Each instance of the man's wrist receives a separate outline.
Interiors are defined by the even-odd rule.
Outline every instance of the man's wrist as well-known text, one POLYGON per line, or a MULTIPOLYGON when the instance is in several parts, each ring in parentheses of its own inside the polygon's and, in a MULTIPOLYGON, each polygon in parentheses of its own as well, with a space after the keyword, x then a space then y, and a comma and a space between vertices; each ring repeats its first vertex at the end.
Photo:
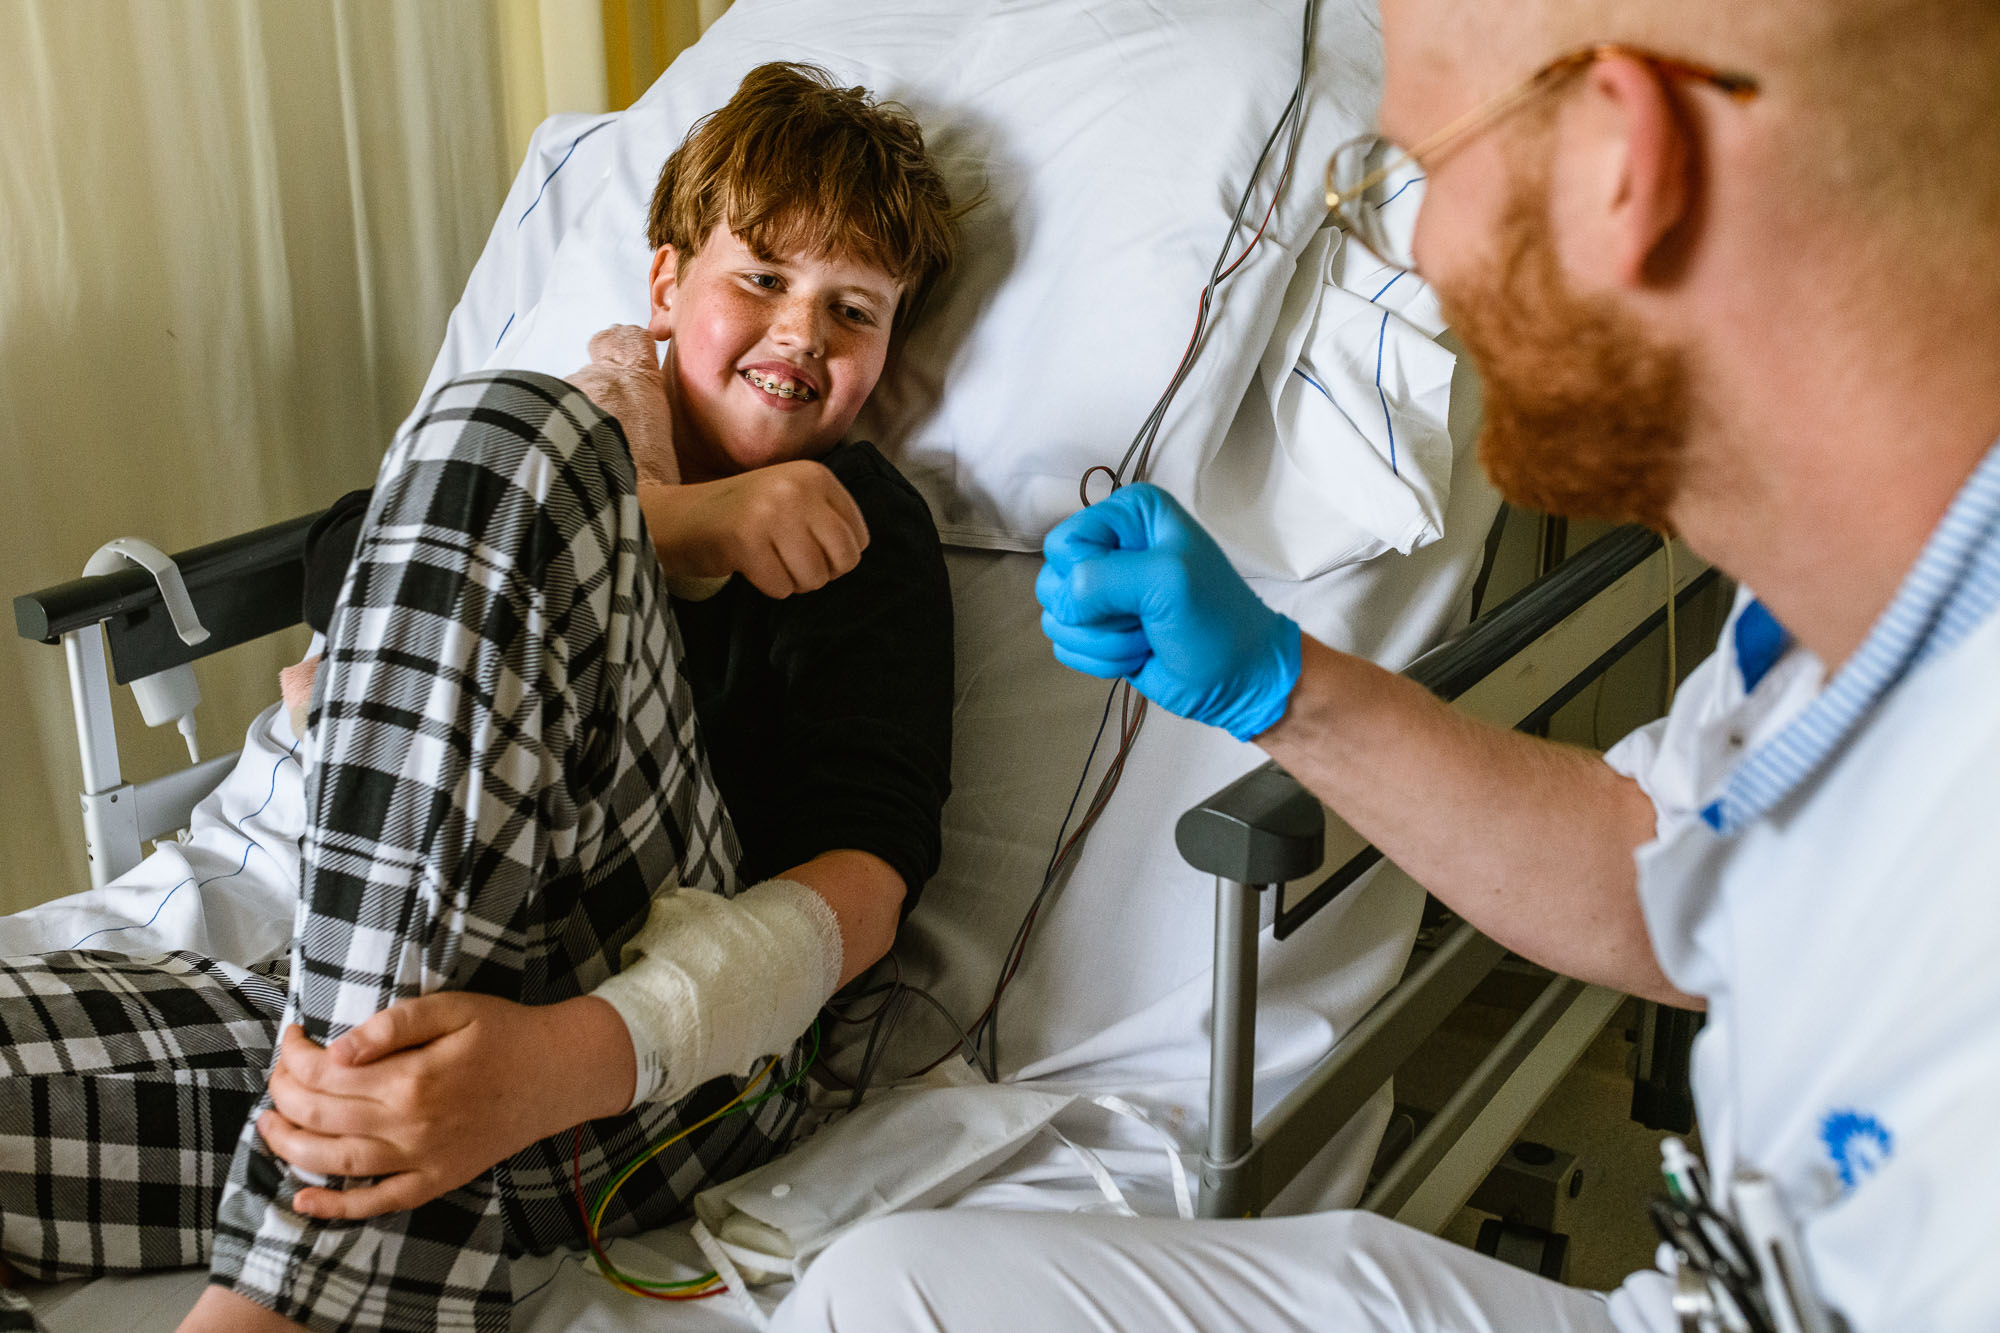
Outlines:
POLYGON ((1338 673, 1339 659, 1346 656, 1301 633, 1298 642, 1298 658, 1282 710, 1254 740, 1262 748, 1284 747, 1289 743, 1311 745, 1313 733, 1324 723, 1331 707, 1327 686, 1329 675, 1338 673))

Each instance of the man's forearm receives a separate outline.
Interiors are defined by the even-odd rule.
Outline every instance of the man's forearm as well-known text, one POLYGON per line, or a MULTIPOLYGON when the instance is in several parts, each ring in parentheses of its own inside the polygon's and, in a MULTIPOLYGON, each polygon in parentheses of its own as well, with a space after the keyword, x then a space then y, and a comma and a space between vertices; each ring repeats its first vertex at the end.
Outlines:
POLYGON ((1673 1004, 1699 1006, 1667 983, 1651 947, 1638 902, 1633 850, 1653 835, 1654 807, 1635 783, 1612 770, 1596 754, 1503 730, 1459 714, 1410 680, 1306 638, 1300 676, 1283 719, 1256 739, 1284 767, 1420 883, 1484 933, 1524 956, 1571 976, 1673 1004))

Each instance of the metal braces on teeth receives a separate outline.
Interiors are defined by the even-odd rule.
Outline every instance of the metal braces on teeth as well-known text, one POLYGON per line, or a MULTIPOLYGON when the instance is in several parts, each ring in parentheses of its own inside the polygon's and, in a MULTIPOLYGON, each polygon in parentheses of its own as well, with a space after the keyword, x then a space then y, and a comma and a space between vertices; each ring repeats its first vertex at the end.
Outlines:
POLYGON ((801 386, 796 388, 789 384, 781 385, 774 382, 770 377, 764 376, 753 370, 747 370, 743 372, 746 379, 762 390, 787 399, 809 399, 814 395, 811 389, 801 386))

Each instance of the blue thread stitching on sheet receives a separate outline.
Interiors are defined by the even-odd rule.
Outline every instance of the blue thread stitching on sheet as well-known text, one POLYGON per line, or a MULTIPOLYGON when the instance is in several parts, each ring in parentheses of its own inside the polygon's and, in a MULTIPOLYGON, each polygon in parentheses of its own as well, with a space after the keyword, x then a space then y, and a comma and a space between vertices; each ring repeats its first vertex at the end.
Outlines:
POLYGON ((1403 277, 1407 274, 1408 270, 1398 270, 1392 278, 1370 298, 1371 302, 1379 302, 1380 298, 1403 277))
POLYGON ((1295 365, 1292 372, 1300 377, 1326 397, 1330 403, 1334 401, 1325 387, 1304 372, 1305 371, 1295 365))
POLYGON ((494 347, 497 348, 500 343, 504 338, 516 316, 517 312, 511 312, 501 331, 494 341, 494 347))
POLYGON ((1386 398, 1386 394, 1382 387, 1381 375, 1386 339, 1386 328, 1389 312, 1385 310, 1378 335, 1378 355, 1375 376, 1375 384, 1382 404, 1389 441, 1392 474, 1400 476, 1397 464, 1397 454, 1392 420, 1386 398))
POLYGON ((541 184, 535 199, 517 221, 517 229, 521 226, 542 200, 549 182, 560 172, 583 140, 611 123, 608 118, 580 133, 572 142, 563 159, 551 171, 541 184))
MULTIPOLYGON (((137 927, 131 924, 102 928, 88 933, 70 947, 79 950, 88 941, 100 935, 129 929, 149 927, 156 921, 167 903, 178 889, 194 881, 194 876, 189 876, 170 888, 162 898, 151 918, 137 927)), ((275 796, 276 774, 287 759, 294 759, 300 742, 296 739, 292 746, 278 761, 271 771, 270 787, 264 800, 257 809, 244 819, 244 824, 257 817, 275 796)), ((246 866, 251 849, 266 850, 267 857, 272 854, 253 839, 240 833, 247 843, 241 863, 234 871, 199 882, 198 888, 242 873, 246 866)))

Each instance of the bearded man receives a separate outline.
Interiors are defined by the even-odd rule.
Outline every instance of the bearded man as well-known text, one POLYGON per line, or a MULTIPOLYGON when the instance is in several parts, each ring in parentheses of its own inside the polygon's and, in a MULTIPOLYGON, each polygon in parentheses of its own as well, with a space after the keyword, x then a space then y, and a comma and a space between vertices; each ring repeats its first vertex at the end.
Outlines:
MULTIPOLYGON (((1475 724, 1400 677, 1316 643, 1256 600, 1202 530, 1161 492, 1132 486, 1053 531, 1038 592, 1058 658, 1258 744, 1448 905, 1507 947, 1565 974, 1709 1014, 1696 1054, 1697 1111, 1709 1160, 1710 1210, 1672 1226, 1760 1231, 1747 1200, 1798 1238, 1769 1301, 1697 1268, 1636 1274, 1612 1294, 1572 1290, 1368 1215, 1197 1222, 956 1212, 875 1222, 828 1250, 779 1314, 781 1328, 1508 1330, 1599 1333, 1708 1329, 1992 1330, 2000 1327, 2000 1268, 1989 1255, 2000 1154, 1989 1125, 2000 1090, 2000 382, 2000 5, 1986 0, 1532 0, 1503 5, 1383 0, 1387 77, 1379 128, 1428 178, 1410 254, 1384 254, 1434 283, 1487 383, 1483 461, 1509 498, 1556 513, 1631 519, 1674 532, 1743 585, 1721 642, 1663 718, 1602 756, 1475 724), (1741 1323, 1689 1311, 1703 1301, 1743 1305, 1741 1323)), ((1378 143, 1335 158, 1329 202, 1355 241, 1393 251, 1379 223, 1378 143)))

